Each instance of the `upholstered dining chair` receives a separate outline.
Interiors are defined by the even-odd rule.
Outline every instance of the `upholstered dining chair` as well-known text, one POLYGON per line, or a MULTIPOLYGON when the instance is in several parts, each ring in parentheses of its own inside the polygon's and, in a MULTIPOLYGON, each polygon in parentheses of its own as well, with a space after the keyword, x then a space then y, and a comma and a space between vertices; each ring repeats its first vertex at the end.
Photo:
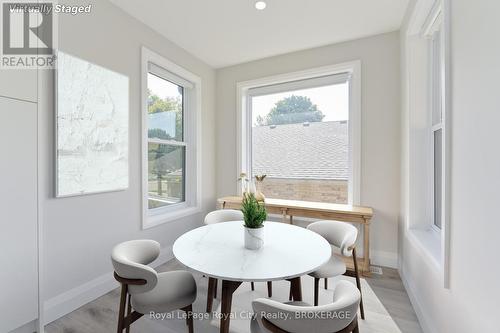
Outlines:
MULTIPOLYGON (((239 221, 244 219, 243 213, 239 210, 229 209, 221 209, 210 212, 206 216, 203 222, 207 225, 225 222, 234 221, 239 221)), ((211 312, 212 308, 212 301, 217 295, 217 288, 218 280, 214 278, 209 277, 208 287, 207 302, 207 312, 211 312)), ((267 282, 268 294, 269 297, 272 297, 272 282, 267 282)), ((254 282, 251 282, 251 289, 255 290, 254 282)))
MULTIPOLYGON (((308 225, 308 229, 317 233, 324 237, 329 243, 335 247, 339 248, 342 255, 347 257, 352 256, 354 264, 354 275, 357 287, 360 293, 360 308, 361 318, 365 319, 360 280, 357 262, 355 245, 357 237, 358 231, 355 227, 348 223, 336 221, 325 220, 315 222, 308 225)), ((317 270, 309 274, 314 278, 314 305, 318 305, 319 295, 319 285, 320 279, 324 279, 326 290, 328 287, 326 279, 348 273, 344 261, 333 253, 330 260, 324 265, 317 270)), ((353 275, 351 273, 347 275, 353 275)))
POLYGON ((307 332, 322 333, 359 333, 357 315, 357 310, 360 300, 360 293, 353 284, 347 281, 340 281, 337 285, 335 289, 332 303, 320 306, 311 306, 302 302, 281 303, 270 299, 261 298, 253 301, 252 305, 254 312, 254 317, 251 323, 251 333, 299 333, 307 332))
POLYGON ((133 240, 118 244, 113 248, 111 257, 114 270, 114 277, 121 285, 121 293, 117 332, 122 333, 124 329, 129 333, 131 324, 149 312, 166 313, 179 309, 186 312, 186 324, 188 325, 189 333, 193 333, 192 303, 196 300, 197 289, 194 277, 187 271, 174 271, 159 273, 147 265, 155 260, 160 255, 160 244, 152 240, 133 240))

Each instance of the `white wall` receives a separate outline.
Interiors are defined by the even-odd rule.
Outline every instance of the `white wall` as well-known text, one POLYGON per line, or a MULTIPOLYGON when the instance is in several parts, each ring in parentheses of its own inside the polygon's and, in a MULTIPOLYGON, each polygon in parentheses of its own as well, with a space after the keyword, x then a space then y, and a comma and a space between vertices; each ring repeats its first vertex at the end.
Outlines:
POLYGON ((112 284, 110 253, 113 246, 121 241, 138 238, 156 239, 166 251, 164 258, 170 258, 169 248, 179 235, 201 223, 202 214, 182 219, 147 230, 141 230, 141 114, 140 97, 141 45, 145 46, 194 73, 202 78, 202 139, 202 204, 204 212, 215 208, 215 144, 214 121, 215 71, 205 64, 161 36, 107 1, 93 0, 92 14, 83 14, 72 16, 59 15, 59 49, 73 55, 128 76, 130 80, 130 155, 130 186, 126 191, 58 199, 54 198, 54 135, 53 72, 43 72, 39 83, 40 95, 40 137, 42 150, 40 154, 41 200, 41 218, 43 225, 44 280, 43 289, 48 321, 55 318, 62 310, 71 310, 90 295, 96 295, 106 291, 112 284))
MULTIPOLYGON (((428 260, 421 248, 409 238, 405 226, 408 219, 408 135, 409 103, 412 93, 411 89, 403 92, 402 153, 402 203, 400 245, 400 271, 425 332, 447 333, 498 332, 498 309, 500 270, 498 266, 497 247, 499 243, 500 227, 494 210, 500 201, 499 187, 500 156, 498 152, 500 113, 500 101, 498 97, 498 87, 500 48, 498 41, 500 3, 495 0, 452 0, 451 5, 452 106, 451 115, 451 179, 450 278, 450 289, 444 289, 441 271, 428 260)), ((405 60, 410 54, 406 47, 405 29, 403 28, 401 50, 403 87, 408 87, 407 72, 413 69, 405 60)))
MULTIPOLYGON (((0 167, 0 242, 2 250, 0 254, 0 295, 0 332, 6 332, 32 321, 38 317, 38 234, 37 211, 37 103, 19 99, 23 94, 11 89, 10 92, 0 88, 0 132, 2 136, 0 143, 0 155, 2 159, 0 167)), ((16 82, 19 77, 10 76, 11 82, 16 82)), ((0 81, 5 82, 2 74, 0 81)))
POLYGON ((397 240, 400 180, 399 174, 400 146, 400 123, 399 36, 397 32, 367 38, 278 56, 217 70, 216 116, 217 120, 217 196, 234 194, 236 187, 236 180, 240 172, 237 168, 236 95, 236 83, 242 81, 355 60, 362 60, 362 114, 361 203, 375 208, 375 216, 372 221, 371 243, 372 259, 377 264, 397 266, 397 240))

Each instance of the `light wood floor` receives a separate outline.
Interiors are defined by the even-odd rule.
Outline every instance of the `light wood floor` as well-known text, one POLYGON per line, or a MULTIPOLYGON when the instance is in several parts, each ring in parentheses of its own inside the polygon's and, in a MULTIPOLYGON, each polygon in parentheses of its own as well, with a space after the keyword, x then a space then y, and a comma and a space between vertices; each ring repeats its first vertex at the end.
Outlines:
MULTIPOLYGON (((71 313, 47 325, 45 331, 49 333, 99 333, 116 332, 116 326, 119 297, 119 290, 115 289, 107 294, 85 305, 71 313)), ((389 268, 383 268, 383 275, 374 275, 366 280, 397 326, 402 333, 422 333, 421 329, 415 314, 397 271, 389 268)), ((152 320, 142 318, 132 325, 131 333, 187 332, 186 327, 182 321, 170 324, 168 329, 152 320)), ((205 279, 194 276, 199 282, 197 299, 193 310, 203 312, 207 293, 205 279)), ((158 268, 158 271, 165 271, 182 269, 181 265, 173 259, 158 268)), ((204 333, 196 330, 195 322, 195 332, 204 333)), ((218 331, 213 327, 214 332, 218 331)))

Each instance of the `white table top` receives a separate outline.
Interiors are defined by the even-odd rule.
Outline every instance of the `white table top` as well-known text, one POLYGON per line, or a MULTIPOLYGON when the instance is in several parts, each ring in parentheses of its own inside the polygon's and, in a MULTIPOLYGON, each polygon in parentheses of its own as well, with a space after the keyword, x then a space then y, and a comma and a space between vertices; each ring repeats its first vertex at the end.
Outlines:
POLYGON ((233 281, 251 281, 258 282, 288 279, 304 275, 317 269, 327 262, 330 258, 332 251, 330 244, 321 236, 309 230, 299 227, 282 223, 270 222, 265 222, 265 239, 264 246, 258 250, 249 250, 244 248, 244 238, 243 221, 234 221, 208 225, 189 231, 178 238, 173 246, 174 256, 183 264, 189 268, 210 277, 233 281))

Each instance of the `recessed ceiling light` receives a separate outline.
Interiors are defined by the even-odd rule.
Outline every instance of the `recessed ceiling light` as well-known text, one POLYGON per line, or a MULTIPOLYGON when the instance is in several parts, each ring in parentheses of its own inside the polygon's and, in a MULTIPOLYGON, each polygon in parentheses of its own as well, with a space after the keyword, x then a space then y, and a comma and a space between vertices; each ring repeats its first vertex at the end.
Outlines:
POLYGON ((264 1, 257 1, 255 4, 255 8, 258 10, 264 10, 266 7, 266 2, 264 1))

